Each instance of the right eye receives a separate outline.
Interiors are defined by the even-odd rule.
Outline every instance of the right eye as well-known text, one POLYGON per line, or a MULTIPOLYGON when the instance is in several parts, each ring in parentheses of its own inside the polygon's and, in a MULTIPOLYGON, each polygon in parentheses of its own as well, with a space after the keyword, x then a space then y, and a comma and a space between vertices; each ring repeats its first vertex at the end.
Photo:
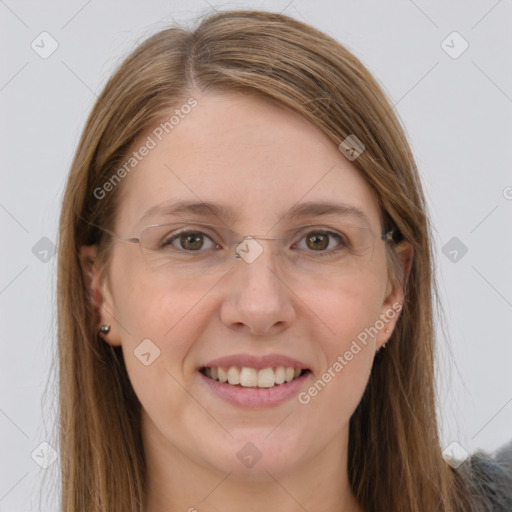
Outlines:
POLYGON ((217 247, 217 246, 209 236, 199 231, 183 231, 176 234, 171 234, 162 241, 161 245, 162 249, 171 245, 179 249, 190 252, 195 252, 204 249, 211 249, 217 247))

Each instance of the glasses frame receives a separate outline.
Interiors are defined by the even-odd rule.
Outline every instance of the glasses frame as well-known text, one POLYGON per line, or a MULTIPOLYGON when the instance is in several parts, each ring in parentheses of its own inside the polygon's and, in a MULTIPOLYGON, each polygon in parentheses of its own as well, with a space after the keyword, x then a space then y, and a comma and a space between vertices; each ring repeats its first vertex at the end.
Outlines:
MULTIPOLYGON (((122 237, 109 230, 89 221, 85 221, 90 225, 94 226, 107 234, 120 241, 137 244, 139 244, 141 249, 143 249, 141 242, 141 235, 144 230, 155 227, 170 226, 177 223, 169 223, 153 224, 142 229, 138 237, 122 237)), ((390 228, 391 229, 381 231, 379 239, 385 242, 396 242, 395 237, 398 232, 396 229, 390 228)), ((247 240, 254 239, 259 239, 276 240, 283 239, 283 237, 260 235, 245 235, 240 242, 236 242, 240 244, 247 240)), ((219 224, 197 223, 199 225, 203 225, 206 227, 219 227, 219 224)), ((234 258, 241 258, 240 254, 235 252, 234 258)))

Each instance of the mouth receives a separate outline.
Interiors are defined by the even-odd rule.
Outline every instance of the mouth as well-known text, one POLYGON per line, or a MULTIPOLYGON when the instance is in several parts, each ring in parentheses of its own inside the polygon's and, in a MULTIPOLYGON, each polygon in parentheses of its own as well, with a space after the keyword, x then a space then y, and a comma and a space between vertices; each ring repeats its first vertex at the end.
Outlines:
POLYGON ((238 388, 268 389, 285 385, 302 377, 306 374, 311 372, 309 369, 298 368, 291 366, 281 366, 261 368, 229 366, 202 366, 199 371, 203 375, 212 380, 238 388))
POLYGON ((238 407, 259 409, 278 405, 294 399, 307 384, 313 374, 311 369, 307 365, 300 361, 282 354, 269 354, 256 356, 249 354, 235 354, 206 362, 198 368, 198 374, 209 392, 222 400, 238 407))

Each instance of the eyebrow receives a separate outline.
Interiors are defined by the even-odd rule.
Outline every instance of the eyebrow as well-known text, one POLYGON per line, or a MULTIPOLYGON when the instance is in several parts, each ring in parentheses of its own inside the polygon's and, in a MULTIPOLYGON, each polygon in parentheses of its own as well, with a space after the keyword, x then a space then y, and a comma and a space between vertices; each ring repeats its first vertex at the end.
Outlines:
MULTIPOLYGON (((231 208, 221 204, 205 201, 177 201, 172 203, 168 202, 151 207, 147 210, 140 219, 140 223, 155 215, 173 215, 177 216, 192 215, 208 218, 215 217, 224 222, 232 223, 241 216, 239 210, 231 208)), ((361 220, 370 226, 370 222, 365 212, 354 206, 340 203, 326 202, 303 202, 295 205, 287 212, 280 216, 280 221, 288 219, 299 219, 305 217, 314 217, 332 215, 352 216, 361 220)))

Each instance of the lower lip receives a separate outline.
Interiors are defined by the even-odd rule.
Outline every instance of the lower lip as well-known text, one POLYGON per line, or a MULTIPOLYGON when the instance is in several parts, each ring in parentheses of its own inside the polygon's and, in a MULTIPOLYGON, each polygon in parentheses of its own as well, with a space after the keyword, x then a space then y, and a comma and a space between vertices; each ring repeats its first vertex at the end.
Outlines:
POLYGON ((233 386, 229 384, 214 380, 198 372, 200 376, 215 394, 234 405, 245 407, 266 407, 280 404, 288 400, 292 397, 297 396, 303 386, 310 375, 309 371, 288 383, 277 385, 271 388, 239 387, 233 386))

